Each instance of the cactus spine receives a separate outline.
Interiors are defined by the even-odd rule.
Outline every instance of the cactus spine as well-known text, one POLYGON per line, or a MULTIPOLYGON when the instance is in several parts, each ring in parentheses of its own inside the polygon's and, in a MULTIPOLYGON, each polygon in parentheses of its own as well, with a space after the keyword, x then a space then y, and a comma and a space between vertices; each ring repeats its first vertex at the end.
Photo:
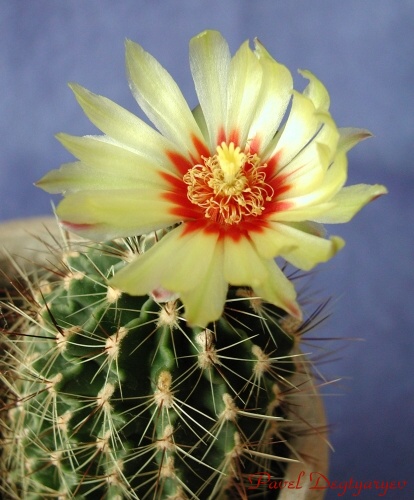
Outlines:
POLYGON ((100 244, 74 245, 67 236, 59 251, 57 265, 37 269, 33 276, 14 281, 15 297, 7 297, 2 304, 3 320, 1 374, 3 388, 1 422, 3 451, 1 457, 1 488, 5 499, 83 498, 132 499, 172 499, 275 498, 276 493, 264 480, 282 481, 288 469, 317 459, 316 455, 305 456, 297 442, 301 435, 312 436, 318 443, 324 443, 323 422, 303 420, 301 410, 315 403, 314 393, 306 399, 307 392, 314 390, 309 365, 299 348, 300 337, 319 313, 318 309, 305 323, 297 324, 283 311, 252 296, 250 288, 230 287, 223 317, 203 329, 189 327, 183 318, 180 300, 159 304, 150 296, 132 297, 108 286, 108 279, 137 253, 142 252, 155 235, 100 244), (264 478, 260 486, 255 487, 260 474, 264 478))

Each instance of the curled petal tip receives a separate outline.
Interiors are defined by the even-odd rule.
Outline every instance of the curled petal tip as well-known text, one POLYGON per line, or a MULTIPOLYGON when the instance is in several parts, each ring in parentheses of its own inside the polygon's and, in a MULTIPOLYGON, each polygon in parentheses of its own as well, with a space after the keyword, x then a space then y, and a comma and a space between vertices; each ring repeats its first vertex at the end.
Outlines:
POLYGON ((296 302, 291 302, 293 303, 288 304, 286 308, 288 313, 294 318, 299 321, 302 321, 303 319, 303 315, 302 311, 296 302))
POLYGON ((369 130, 361 128, 349 127, 339 128, 340 135, 339 139, 338 148, 339 151, 347 152, 360 142, 374 136, 369 130))
POLYGON ((385 186, 381 185, 377 185, 377 194, 374 195, 373 200, 374 200, 381 196, 385 194, 388 194, 388 190, 385 186))
POLYGON ((79 91, 83 89, 83 87, 77 83, 75 82, 68 82, 68 86, 75 94, 79 91))

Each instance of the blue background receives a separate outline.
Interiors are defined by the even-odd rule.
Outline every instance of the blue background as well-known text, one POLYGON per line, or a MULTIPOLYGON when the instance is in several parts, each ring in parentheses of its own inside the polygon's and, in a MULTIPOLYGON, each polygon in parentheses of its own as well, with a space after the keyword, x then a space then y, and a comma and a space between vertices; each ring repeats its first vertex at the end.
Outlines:
MULTIPOLYGON (((332 361, 321 365, 320 369, 328 378, 343 377, 331 390, 326 402, 331 428, 331 440, 334 447, 330 476, 331 480, 411 480, 411 484, 399 495, 388 493, 386 498, 414 498, 413 476, 414 464, 413 308, 414 270, 413 262, 414 182, 414 2, 410 0, 266 0, 94 1, 0 0, 0 220, 50 213, 50 196, 31 185, 49 170, 72 159, 52 136, 61 131, 79 135, 96 132, 83 114, 67 86, 67 81, 75 81, 134 111, 138 111, 127 85, 124 66, 124 38, 131 38, 156 56, 176 79, 192 106, 196 101, 188 64, 188 40, 206 27, 220 30, 228 40, 233 53, 246 38, 259 37, 274 57, 288 66, 295 75, 296 87, 303 90, 304 82, 296 73, 297 68, 311 69, 330 90, 332 114, 340 126, 357 126, 369 128, 376 137, 361 144, 350 153, 349 183, 384 183, 391 193, 366 208, 349 224, 330 228, 330 233, 342 235, 348 241, 345 249, 329 263, 319 268, 312 280, 312 287, 324 297, 333 296, 330 319, 310 336, 366 339, 312 343, 304 350, 322 354, 327 350, 332 361)), ((360 498, 377 498, 376 493, 362 492, 360 498)), ((337 498, 337 492, 331 491, 327 498, 337 498)))

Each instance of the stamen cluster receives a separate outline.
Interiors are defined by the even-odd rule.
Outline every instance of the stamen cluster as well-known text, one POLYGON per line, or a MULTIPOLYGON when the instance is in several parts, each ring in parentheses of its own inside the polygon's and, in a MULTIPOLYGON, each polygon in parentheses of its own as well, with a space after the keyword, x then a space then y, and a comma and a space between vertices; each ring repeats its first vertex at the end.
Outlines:
POLYGON ((238 224, 247 216, 260 216, 265 208, 265 202, 271 200, 274 193, 273 188, 265 182, 266 178, 266 164, 262 164, 257 154, 243 153, 232 142, 228 145, 224 143, 217 147, 217 154, 207 158, 203 157, 204 164, 197 164, 184 175, 183 180, 188 186, 187 196, 190 201, 203 209, 205 217, 222 224, 238 224))

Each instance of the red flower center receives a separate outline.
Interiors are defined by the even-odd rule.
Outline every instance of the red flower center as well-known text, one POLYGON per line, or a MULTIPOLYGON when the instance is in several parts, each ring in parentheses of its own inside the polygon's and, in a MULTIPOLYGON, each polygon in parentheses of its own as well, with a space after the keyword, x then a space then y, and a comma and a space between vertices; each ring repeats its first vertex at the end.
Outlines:
POLYGON ((240 147, 235 147, 233 141, 228 145, 223 142, 217 149, 217 154, 208 158, 202 157, 204 163, 195 165, 184 175, 183 180, 188 186, 187 191, 187 196, 190 202, 202 208, 206 217, 217 223, 238 224, 247 216, 260 216, 265 208, 265 203, 272 200, 275 191, 266 181, 266 164, 261 164, 260 158, 255 154, 241 152, 240 147))

